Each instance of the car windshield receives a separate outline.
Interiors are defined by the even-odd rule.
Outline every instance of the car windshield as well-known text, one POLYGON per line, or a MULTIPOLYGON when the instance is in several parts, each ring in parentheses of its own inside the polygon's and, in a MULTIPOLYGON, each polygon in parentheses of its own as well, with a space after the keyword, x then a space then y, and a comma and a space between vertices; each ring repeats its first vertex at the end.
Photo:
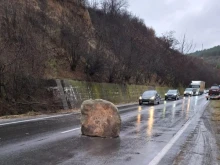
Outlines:
POLYGON ((156 91, 147 91, 145 92, 144 92, 142 96, 147 97, 154 96, 156 93, 156 91))
POLYGON ((192 91, 194 89, 190 88, 186 88, 185 91, 192 91))
POLYGON ((194 88, 200 88, 200 85, 192 85, 189 87, 194 88))
POLYGON ((211 89, 219 89, 219 87, 217 86, 212 86, 211 89))
POLYGON ((168 93, 170 94, 177 93, 177 90, 168 90, 167 94, 168 93))

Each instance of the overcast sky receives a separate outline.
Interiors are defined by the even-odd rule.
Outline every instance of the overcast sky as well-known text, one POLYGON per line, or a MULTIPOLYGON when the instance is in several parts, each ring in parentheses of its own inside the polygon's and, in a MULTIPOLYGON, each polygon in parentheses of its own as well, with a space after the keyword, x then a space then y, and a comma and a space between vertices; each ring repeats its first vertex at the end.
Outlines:
POLYGON ((220 45, 220 4, 219 0, 129 0, 129 9, 132 13, 141 18, 144 19, 146 25, 155 29, 157 36, 169 31, 175 31, 175 36, 178 40, 182 39, 184 34, 186 34, 186 39, 189 41, 193 40, 193 41, 196 46, 195 50, 201 50, 203 44, 203 48, 209 48, 215 46, 220 45))

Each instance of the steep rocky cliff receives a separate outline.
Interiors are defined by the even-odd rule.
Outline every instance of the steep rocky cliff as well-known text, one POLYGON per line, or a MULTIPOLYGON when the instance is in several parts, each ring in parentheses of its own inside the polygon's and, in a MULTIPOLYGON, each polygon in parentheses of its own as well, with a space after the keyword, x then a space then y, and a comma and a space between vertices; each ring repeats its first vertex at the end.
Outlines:
POLYGON ((2 54, 8 54, 6 59, 1 58, 1 63, 6 63, 6 61, 12 61, 16 58, 19 58, 22 62, 24 74, 40 75, 36 71, 41 71, 41 77, 50 78, 62 77, 63 78, 69 78, 84 79, 80 66, 82 60, 80 55, 90 50, 90 46, 94 46, 94 31, 88 11, 81 3, 76 0, 9 0, 0 2, 0 20, 1 26, 0 30, 1 34, 1 39, 0 43, 3 48, 2 54), (17 56, 15 52, 20 52, 17 56))

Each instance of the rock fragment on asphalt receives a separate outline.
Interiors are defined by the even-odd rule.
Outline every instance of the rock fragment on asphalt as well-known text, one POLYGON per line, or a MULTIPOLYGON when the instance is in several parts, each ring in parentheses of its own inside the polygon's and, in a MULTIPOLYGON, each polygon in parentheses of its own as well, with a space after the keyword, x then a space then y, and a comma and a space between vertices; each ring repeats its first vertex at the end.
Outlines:
POLYGON ((110 138, 114 138, 119 136, 121 127, 121 120, 117 107, 112 103, 108 101, 99 99, 95 99, 97 100, 87 100, 82 103, 81 108, 81 129, 82 135, 97 137, 110 138))

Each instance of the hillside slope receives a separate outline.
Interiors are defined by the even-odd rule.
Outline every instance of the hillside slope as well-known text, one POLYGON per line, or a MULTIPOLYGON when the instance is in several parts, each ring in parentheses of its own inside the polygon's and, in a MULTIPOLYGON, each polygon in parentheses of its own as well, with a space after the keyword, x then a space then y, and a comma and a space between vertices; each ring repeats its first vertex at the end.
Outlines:
POLYGON ((76 78, 72 72, 77 70, 77 64, 80 60, 80 54, 89 49, 89 43, 93 36, 93 30, 89 14, 86 8, 73 0, 30 0, 26 1, 20 0, 11 0, 9 1, 0 1, 0 17, 1 27, 0 31, 1 37, 0 46, 3 48, 1 52, 1 62, 4 63, 11 62, 16 59, 19 64, 11 64, 10 68, 16 68, 17 66, 22 67, 22 74, 35 76, 42 76, 46 78, 58 78, 56 77, 76 78), (2 57, 3 54, 7 54, 7 58, 2 57))
POLYGON ((220 83, 220 76, 219 72, 203 60, 195 57, 185 56, 173 48, 175 40, 172 36, 168 35, 156 37, 154 29, 147 27, 142 20, 129 12, 118 3, 119 0, 105 1, 100 8, 92 6, 85 7, 84 0, 6 0, 0 2, 0 102, 3 110, 8 109, 12 109, 11 107, 23 109, 19 105, 26 105, 31 108, 33 103, 38 103, 51 104, 50 96, 45 94, 45 89, 51 86, 51 82, 44 81, 50 79, 72 79, 77 80, 126 84, 163 85, 176 87, 183 86, 187 86, 191 80, 205 80, 208 86, 214 83, 220 83))
POLYGON ((154 83, 165 84, 171 86, 181 86, 179 85, 187 86, 191 80, 197 79, 206 81, 208 85, 220 81, 214 77, 219 77, 216 73, 217 71, 211 66, 203 60, 193 57, 185 56, 177 50, 173 49, 173 45, 175 44, 175 39, 170 35, 159 37, 156 36, 154 30, 146 26, 142 20, 123 10, 123 11, 116 13, 110 9, 99 9, 89 8, 89 12, 92 20, 93 25, 95 28, 97 36, 97 41, 101 40, 101 43, 110 49, 113 53, 115 60, 107 69, 109 75, 106 79, 110 82, 118 82, 148 84, 156 84, 154 83))
MULTIPOLYGON (((5 114, 20 113, 25 112, 25 108, 30 110, 33 108, 32 105, 41 103, 43 105, 49 105, 50 108, 54 108, 51 101, 52 97, 45 93, 45 88, 54 85, 43 80, 44 79, 67 78, 72 79, 85 80, 86 78, 82 66, 84 62, 81 55, 89 52, 91 46, 94 42, 94 31, 88 11, 79 1, 71 0, 29 0, 25 1, 21 0, 7 0, 5 1, 0 1, 0 105, 1 103, 0 110, 5 114)), ((45 109, 45 106, 43 106, 38 110, 45 109)))
POLYGON ((212 48, 199 51, 197 51, 188 55, 193 56, 194 56, 198 57, 202 59, 213 66, 218 69, 220 69, 220 46, 218 46, 220 45, 216 46, 212 48))
POLYGON ((220 45, 214 47, 213 48, 201 50, 202 51, 197 51, 193 53, 192 53, 188 55, 197 56, 203 56, 201 57, 210 56, 220 56, 220 45))

